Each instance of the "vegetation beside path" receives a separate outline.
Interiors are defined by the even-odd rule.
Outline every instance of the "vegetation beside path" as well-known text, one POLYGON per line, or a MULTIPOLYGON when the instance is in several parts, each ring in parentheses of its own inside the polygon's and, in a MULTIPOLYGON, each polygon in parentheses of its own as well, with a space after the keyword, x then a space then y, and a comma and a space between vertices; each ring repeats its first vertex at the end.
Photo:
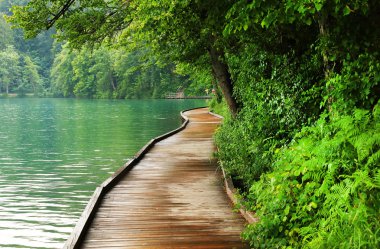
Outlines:
POLYGON ((244 234, 254 248, 380 248, 380 106, 379 102, 380 60, 378 37, 380 33, 374 24, 380 20, 378 15, 380 4, 375 1, 347 1, 343 3, 327 1, 299 1, 295 2, 283 1, 253 1, 250 5, 240 1, 228 14, 233 19, 226 29, 237 33, 245 43, 238 53, 228 55, 227 60, 235 85, 235 96, 242 105, 236 118, 228 117, 216 136, 219 160, 240 188, 240 195, 246 206, 259 217, 259 223, 249 225, 244 234), (249 21, 243 18, 249 16, 249 21))

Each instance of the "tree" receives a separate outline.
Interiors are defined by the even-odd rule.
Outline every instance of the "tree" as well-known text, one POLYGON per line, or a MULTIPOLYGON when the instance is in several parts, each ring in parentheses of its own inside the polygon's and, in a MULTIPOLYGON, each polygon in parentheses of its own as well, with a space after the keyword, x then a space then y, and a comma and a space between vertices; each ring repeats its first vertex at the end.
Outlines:
POLYGON ((8 23, 6 23, 6 22, 2 16, 2 14, 0 11, 0 28, 1 32, 0 41, 0 50, 3 49, 4 49, 8 46, 7 45, 13 44, 14 42, 13 34, 10 28, 8 23))
POLYGON ((118 48, 110 48, 102 46, 91 50, 85 47, 78 50, 71 50, 66 43, 57 55, 54 61, 51 73, 52 85, 52 90, 55 96, 74 97, 101 98, 157 98, 164 97, 167 92, 175 92, 180 86, 185 87, 189 86, 189 81, 187 77, 175 73, 173 64, 158 66, 155 58, 147 55, 147 49, 127 52, 123 49, 118 48))
POLYGON ((228 12, 227 17, 231 20, 226 27, 225 34, 234 35, 244 33, 251 33, 258 37, 266 35, 270 38, 273 33, 277 42, 270 39, 263 39, 270 47, 266 45, 260 47, 266 50, 275 51, 278 44, 281 48, 280 52, 285 53, 295 50, 298 55, 307 52, 321 56, 324 68, 323 72, 325 77, 324 81, 325 89, 329 96, 326 100, 325 106, 331 111, 333 102, 337 99, 333 97, 335 87, 332 79, 344 69, 344 62, 356 59, 364 53, 372 53, 379 50, 377 26, 379 22, 380 5, 374 0, 357 0, 337 1, 321 0, 311 1, 307 0, 295 1, 258 0, 254 1, 238 0, 228 12))
POLYGON ((52 91, 55 96, 73 97, 74 95, 73 90, 74 92, 75 81, 73 80, 74 76, 72 61, 74 60, 75 54, 70 51, 65 45, 59 54, 56 55, 52 66, 50 78, 51 78, 52 91))
POLYGON ((238 110, 238 104, 233 95, 233 85, 228 66, 225 60, 226 48, 234 46, 233 39, 225 39, 222 34, 225 22, 224 16, 232 5, 232 1, 224 0, 192 1, 188 0, 179 2, 167 0, 161 1, 142 0, 138 1, 88 1, 62 0, 53 2, 41 0, 30 1, 26 6, 18 6, 12 8, 14 15, 9 18, 18 27, 24 28, 27 36, 32 37, 44 29, 48 29, 54 25, 59 31, 57 36, 70 41, 73 46, 79 46, 90 43, 97 43, 114 38, 121 43, 127 43, 133 40, 147 43, 157 55, 168 60, 176 62, 195 62, 207 55, 208 59, 205 65, 217 80, 232 114, 236 114, 238 110))
POLYGON ((214 93, 216 97, 216 102, 220 102, 222 97, 219 91, 214 78, 213 77, 212 73, 210 73, 209 68, 205 68, 200 65, 196 65, 188 63, 181 63, 176 65, 175 71, 180 74, 185 75, 189 75, 191 83, 189 91, 197 96, 208 95, 212 94, 212 89, 214 89, 214 93))
POLYGON ((34 64, 38 65, 38 72, 42 81, 43 87, 47 90, 50 86, 50 82, 49 78, 51 66, 53 62, 54 53, 51 51, 53 40, 52 36, 55 32, 53 28, 50 32, 41 32, 35 39, 25 40, 23 31, 20 29, 10 29, 10 25, 5 22, 3 18, 4 14, 10 15, 12 14, 11 10, 12 6, 17 5, 23 6, 27 4, 28 0, 0 0, 0 30, 2 30, 0 38, 0 49, 4 49, 8 45, 13 45, 17 51, 18 51, 22 54, 26 54, 30 57, 34 64))
POLYGON ((24 40, 23 34, 21 30, 14 30, 15 34, 15 48, 21 52, 29 56, 33 62, 33 63, 37 65, 38 72, 42 81, 41 84, 45 90, 50 88, 50 73, 51 67, 53 63, 55 55, 53 49, 53 40, 52 35, 54 35, 54 30, 49 30, 51 31, 40 33, 36 38, 28 40, 24 40))
POLYGON ((113 92, 115 92, 117 88, 117 84, 115 76, 112 57, 114 53, 110 51, 103 47, 93 52, 94 61, 94 65, 90 69, 90 73, 95 74, 96 82, 96 97, 101 98, 113 98, 113 92))
POLYGON ((93 56, 89 53, 87 49, 83 49, 75 56, 71 64, 72 64, 74 76, 73 80, 77 82, 74 88, 74 92, 75 96, 80 97, 91 98, 95 96, 96 90, 96 80, 95 75, 88 70, 95 65, 93 56))
POLYGON ((5 90, 6 94, 9 94, 10 85, 15 83, 17 81, 19 72, 19 62, 20 56, 14 48, 13 46, 9 46, 4 50, 0 51, 0 87, 2 84, 2 86, 5 90))
POLYGON ((39 74, 37 65, 35 64, 29 56, 25 55, 22 57, 23 63, 23 64, 20 69, 21 73, 20 80, 23 81, 19 84, 18 89, 18 90, 22 95, 25 91, 32 92, 36 95, 41 91, 42 82, 39 74))

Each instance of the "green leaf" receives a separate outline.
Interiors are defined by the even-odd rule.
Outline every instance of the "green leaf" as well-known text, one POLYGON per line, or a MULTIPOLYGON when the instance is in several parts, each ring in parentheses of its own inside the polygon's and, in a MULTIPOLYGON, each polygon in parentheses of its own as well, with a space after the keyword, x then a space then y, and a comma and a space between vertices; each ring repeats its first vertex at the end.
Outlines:
POLYGON ((263 19, 261 23, 261 25, 264 29, 264 27, 268 27, 269 25, 266 21, 266 19, 263 19))
POLYGON ((305 21, 305 24, 310 25, 312 24, 312 19, 311 18, 307 18, 305 21))
POLYGON ((301 170, 295 170, 294 172, 294 176, 299 176, 301 172, 301 170))
POLYGON ((319 11, 321 10, 323 6, 322 3, 314 3, 316 10, 319 11))
POLYGON ((290 207, 288 204, 284 210, 284 214, 287 215, 289 214, 290 207))
POLYGON ((343 15, 345 16, 351 13, 353 11, 346 5, 343 10, 343 15))
POLYGON ((311 202, 309 205, 313 208, 315 208, 313 209, 317 208, 317 204, 315 202, 311 202))

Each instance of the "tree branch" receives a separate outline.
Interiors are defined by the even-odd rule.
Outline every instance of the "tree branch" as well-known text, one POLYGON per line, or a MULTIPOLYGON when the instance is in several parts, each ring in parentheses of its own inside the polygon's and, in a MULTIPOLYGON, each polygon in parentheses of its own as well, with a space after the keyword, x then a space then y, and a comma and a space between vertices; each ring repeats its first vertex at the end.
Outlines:
POLYGON ((57 14, 53 14, 53 18, 49 20, 47 20, 47 24, 46 28, 47 30, 51 28, 58 19, 65 14, 75 1, 76 0, 67 0, 66 2, 57 14))

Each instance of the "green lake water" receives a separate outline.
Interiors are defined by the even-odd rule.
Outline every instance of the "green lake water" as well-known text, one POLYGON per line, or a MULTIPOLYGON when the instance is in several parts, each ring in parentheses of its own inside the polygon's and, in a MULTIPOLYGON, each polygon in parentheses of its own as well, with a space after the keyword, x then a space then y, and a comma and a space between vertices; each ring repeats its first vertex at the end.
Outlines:
POLYGON ((204 100, 101 100, 8 98, 10 99, 0 99, 0 248, 61 248, 72 230, 96 187, 121 166, 152 138, 177 128, 181 123, 179 112, 185 109, 206 105, 204 100))

